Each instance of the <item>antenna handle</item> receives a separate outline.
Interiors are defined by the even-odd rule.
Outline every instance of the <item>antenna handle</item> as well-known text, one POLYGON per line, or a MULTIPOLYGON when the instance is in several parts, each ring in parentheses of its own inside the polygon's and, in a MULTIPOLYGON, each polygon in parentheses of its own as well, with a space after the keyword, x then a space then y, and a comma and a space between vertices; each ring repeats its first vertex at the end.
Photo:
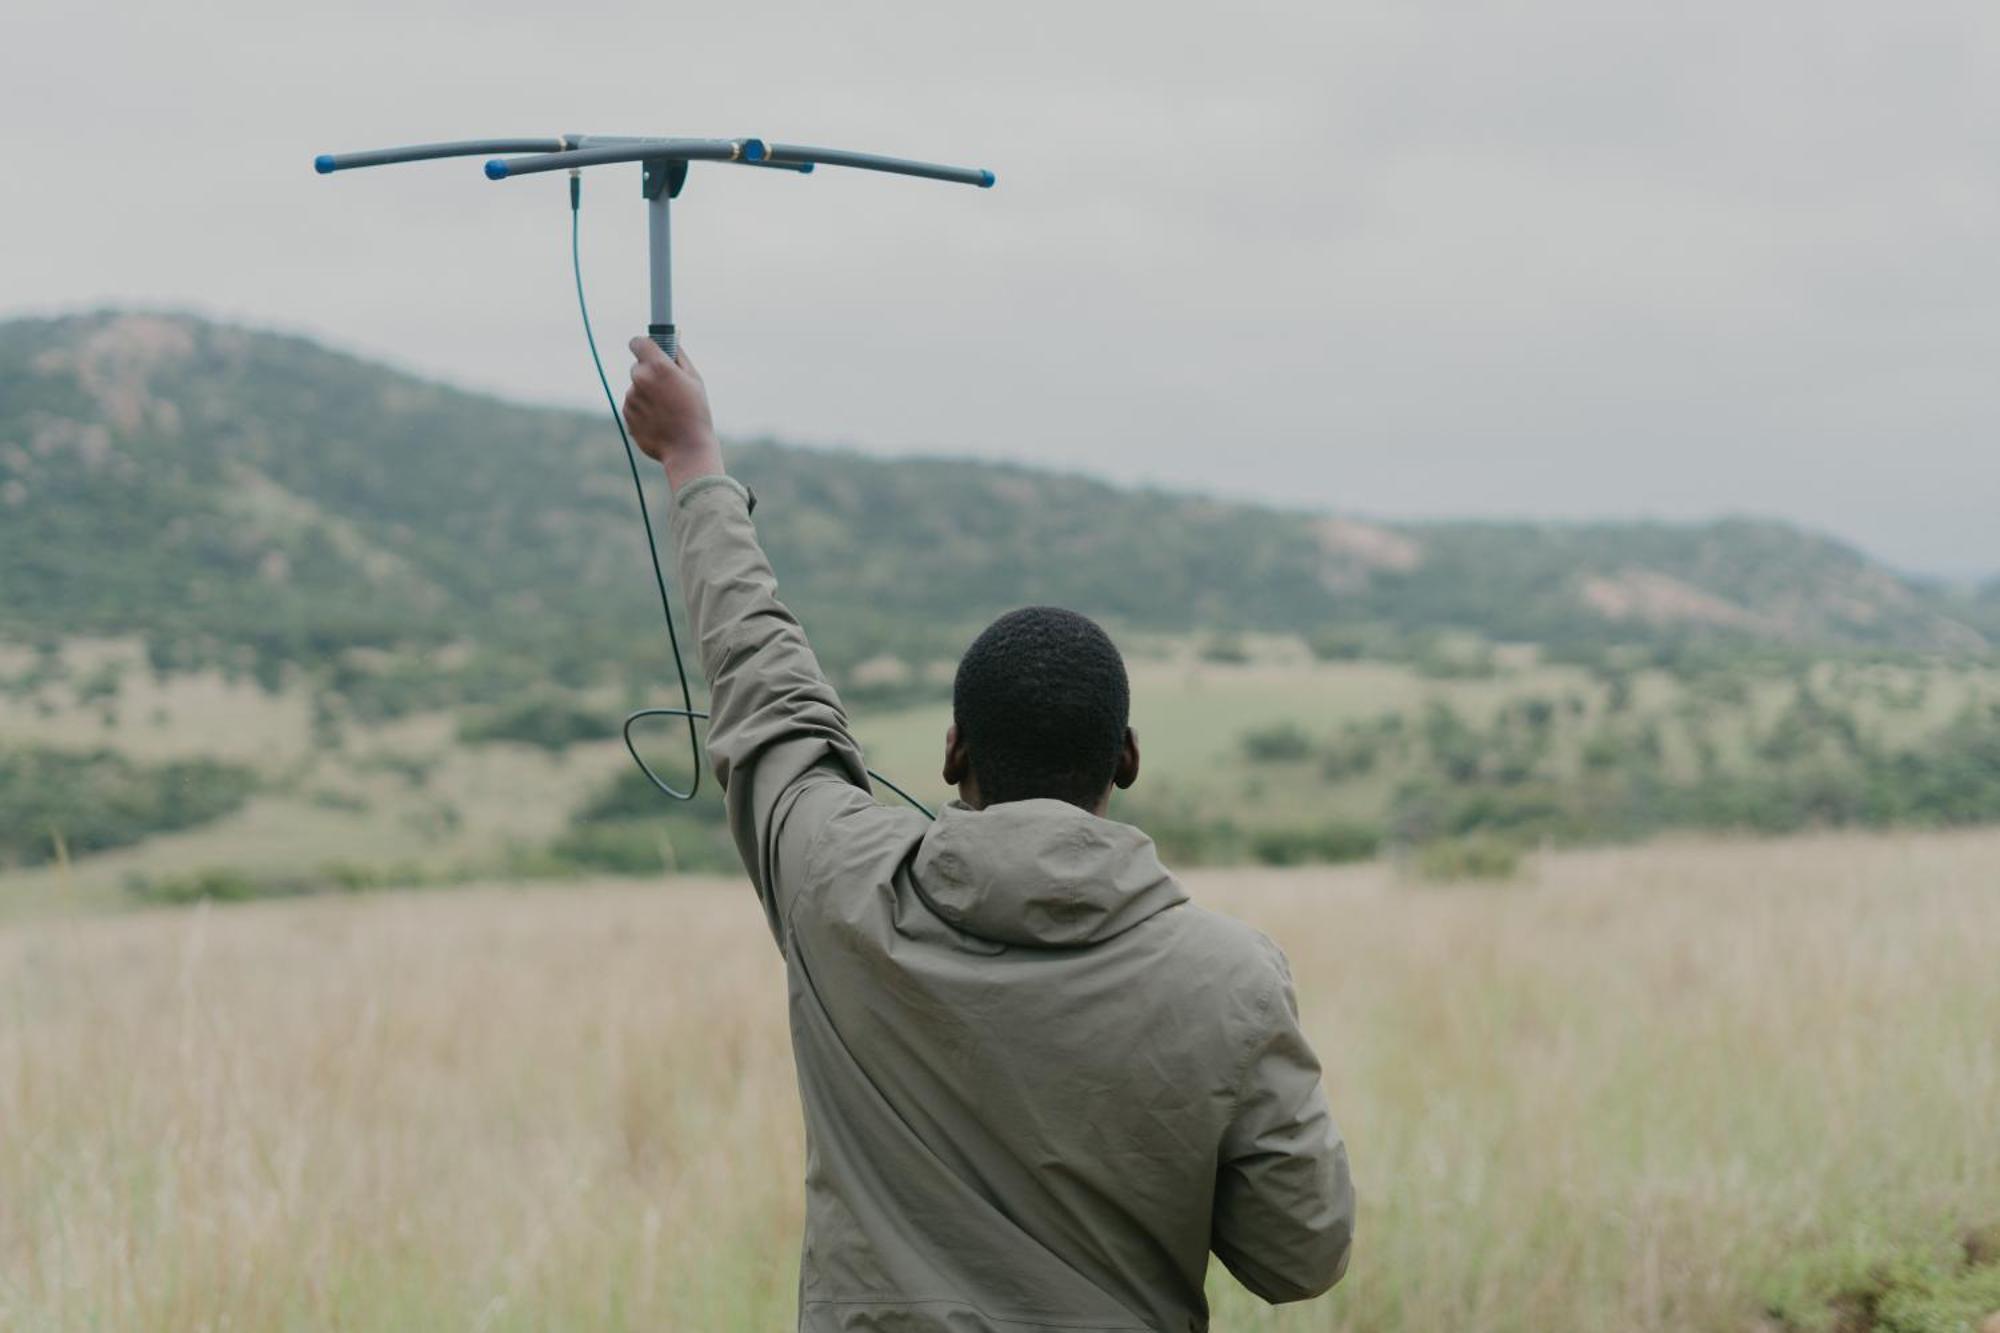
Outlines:
POLYGON ((516 176, 588 166, 658 159, 686 161, 740 161, 759 165, 766 159, 766 148, 762 140, 752 138, 739 140, 670 139, 632 140, 563 151, 543 151, 531 156, 492 159, 485 164, 485 173, 490 179, 501 180, 516 176))

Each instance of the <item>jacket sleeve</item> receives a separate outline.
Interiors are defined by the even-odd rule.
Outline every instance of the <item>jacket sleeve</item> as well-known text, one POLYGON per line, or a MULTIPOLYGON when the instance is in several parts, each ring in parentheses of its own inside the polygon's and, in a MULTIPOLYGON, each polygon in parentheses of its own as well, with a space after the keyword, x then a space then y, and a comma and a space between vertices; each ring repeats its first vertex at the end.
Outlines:
POLYGON ((1253 1041, 1234 1116, 1220 1152, 1212 1229, 1212 1249, 1245 1287, 1272 1304, 1300 1300, 1322 1294, 1340 1280, 1348 1265, 1356 1206, 1345 1146, 1329 1111, 1321 1083, 1321 1067, 1301 1028, 1293 986, 1282 955, 1266 941, 1276 964, 1256 1001, 1263 1030, 1253 1041))
POLYGON ((873 802, 860 750, 851 736, 837 696, 821 671, 799 623, 776 596, 776 579, 749 518, 748 490, 732 478, 717 475, 692 481, 676 493, 671 510, 676 566, 711 696, 706 748, 718 783, 723 787, 730 830, 774 932, 782 945, 784 916, 804 874, 805 855, 818 831, 840 811, 873 802))

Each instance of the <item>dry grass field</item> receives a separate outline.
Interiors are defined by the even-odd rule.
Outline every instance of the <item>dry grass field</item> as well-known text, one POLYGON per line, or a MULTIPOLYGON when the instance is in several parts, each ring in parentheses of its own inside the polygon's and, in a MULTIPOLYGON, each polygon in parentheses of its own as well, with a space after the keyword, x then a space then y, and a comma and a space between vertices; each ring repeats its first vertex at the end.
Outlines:
MULTIPOLYGON (((18 922, 0 929, 0 1326, 10 1330, 527 1329, 780 1330, 792 1320, 802 1147, 778 962, 747 892, 729 883, 454 890, 18 922)), ((1217 1329, 1738 1330, 1793 1326, 1767 1310, 1806 1306, 1814 1274, 1946 1251, 1966 1226, 2000 1220, 2000 833, 1667 844, 1544 857, 1514 886, 1423 887, 1378 864, 1331 871, 1217 873, 1191 878, 1198 898, 1259 924, 1289 950, 1357 1170, 1364 1208, 1351 1277, 1325 1301, 1267 1312, 1215 1270, 1217 1329)))

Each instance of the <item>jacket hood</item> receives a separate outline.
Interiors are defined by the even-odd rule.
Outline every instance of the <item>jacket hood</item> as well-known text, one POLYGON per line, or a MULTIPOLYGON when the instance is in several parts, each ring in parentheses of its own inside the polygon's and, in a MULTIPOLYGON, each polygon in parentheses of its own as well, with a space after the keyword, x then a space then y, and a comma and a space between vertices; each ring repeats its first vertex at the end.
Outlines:
POLYGON ((1004 803, 978 811, 956 800, 945 807, 921 844, 913 868, 918 887, 933 910, 954 927, 995 942, 1044 947, 1078 947, 1111 938, 1166 909, 1186 901, 1188 897, 1160 863, 1152 840, 1134 827, 1098 817, 1063 801, 1039 799, 1004 803))

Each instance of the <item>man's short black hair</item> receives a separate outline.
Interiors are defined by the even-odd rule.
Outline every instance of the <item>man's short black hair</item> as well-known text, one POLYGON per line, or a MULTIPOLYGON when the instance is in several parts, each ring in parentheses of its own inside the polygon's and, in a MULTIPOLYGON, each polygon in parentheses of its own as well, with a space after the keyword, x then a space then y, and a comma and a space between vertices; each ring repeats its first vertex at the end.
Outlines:
POLYGON ((954 683, 954 720, 984 803, 991 804, 1049 797, 1092 809, 1113 782, 1129 719, 1129 683, 1123 660, 1107 634, 1088 617, 1060 608, 1034 605, 1003 615, 978 636, 959 664, 954 683))

